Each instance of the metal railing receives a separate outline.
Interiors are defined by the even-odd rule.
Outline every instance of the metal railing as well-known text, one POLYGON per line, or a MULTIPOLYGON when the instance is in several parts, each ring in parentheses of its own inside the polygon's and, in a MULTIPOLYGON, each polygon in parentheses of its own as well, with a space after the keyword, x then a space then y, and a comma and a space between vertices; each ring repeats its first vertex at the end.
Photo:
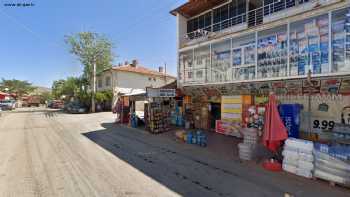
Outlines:
POLYGON ((233 17, 211 25, 201 29, 196 30, 185 35, 185 41, 190 41, 196 39, 202 38, 208 36, 212 32, 219 32, 221 31, 237 25, 242 24, 247 22, 249 27, 256 26, 262 24, 265 16, 268 16, 281 11, 307 3, 316 2, 320 0, 280 0, 282 1, 272 3, 250 11, 246 13, 233 17))

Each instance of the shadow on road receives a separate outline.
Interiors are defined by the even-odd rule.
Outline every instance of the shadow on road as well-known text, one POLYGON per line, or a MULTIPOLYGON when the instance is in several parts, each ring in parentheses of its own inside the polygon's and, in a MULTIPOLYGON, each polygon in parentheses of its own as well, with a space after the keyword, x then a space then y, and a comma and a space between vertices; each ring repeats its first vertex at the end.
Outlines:
MULTIPOLYGON (((210 197, 215 196, 233 196, 227 191, 221 191, 212 184, 209 184, 206 175, 207 168, 218 171, 224 174, 235 177, 235 174, 211 165, 207 163, 180 153, 171 145, 164 141, 164 137, 157 135, 157 136, 127 128, 116 126, 118 125, 106 123, 101 125, 106 129, 98 131, 95 131, 83 134, 88 138, 121 159, 125 161, 148 176, 175 192, 183 196, 206 196, 210 197)), ((220 177, 214 177, 214 180, 220 177)))
MULTIPOLYGON (((344 192, 338 188, 336 190, 316 181, 311 181, 284 173, 273 173, 265 171, 255 164, 240 163, 232 153, 233 147, 227 146, 213 151, 206 148, 202 148, 177 142, 167 135, 173 135, 173 133, 154 135, 137 130, 123 127, 110 123, 105 123, 101 125, 106 129, 84 133, 83 135, 140 171, 175 192, 183 196, 199 196, 204 197, 221 196, 283 196, 286 192, 303 196, 307 196, 314 195, 323 196, 336 195, 344 192), (219 155, 221 149, 225 149, 229 152, 219 155)), ((222 137, 221 134, 218 138, 224 144, 229 144, 232 138, 222 137)), ((216 140, 214 136, 208 139, 216 140)))

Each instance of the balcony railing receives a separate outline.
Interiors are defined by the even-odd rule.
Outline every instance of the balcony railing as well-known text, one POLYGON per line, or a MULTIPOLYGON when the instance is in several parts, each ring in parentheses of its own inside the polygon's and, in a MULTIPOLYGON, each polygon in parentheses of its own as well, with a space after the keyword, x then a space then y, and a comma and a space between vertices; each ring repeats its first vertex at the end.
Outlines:
POLYGON ((231 27, 241 24, 248 23, 248 27, 258 26, 264 22, 264 17, 269 16, 277 12, 285 10, 289 8, 296 7, 305 3, 317 2, 320 0, 282 0, 279 2, 275 2, 250 11, 247 13, 242 14, 211 25, 206 27, 186 34, 184 39, 186 43, 187 42, 197 39, 204 38, 210 35, 211 32, 220 32, 231 27))

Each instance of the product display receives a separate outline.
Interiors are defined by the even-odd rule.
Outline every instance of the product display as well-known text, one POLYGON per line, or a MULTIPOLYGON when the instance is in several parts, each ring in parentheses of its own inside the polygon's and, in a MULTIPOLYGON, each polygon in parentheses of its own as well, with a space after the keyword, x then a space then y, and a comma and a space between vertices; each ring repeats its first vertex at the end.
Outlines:
POLYGON ((315 74, 325 73, 329 72, 329 22, 327 16, 323 16, 303 24, 295 24, 295 28, 292 29, 290 36, 290 75, 294 76, 297 75, 306 75, 309 69, 315 74))
POLYGON ((169 111, 170 111, 169 107, 168 107, 161 102, 163 101, 159 98, 157 98, 153 99, 158 101, 151 102, 149 105, 149 107, 148 111, 149 115, 147 116, 148 120, 148 126, 151 133, 161 133, 169 130, 169 111))
POLYGON ((287 76, 287 35, 283 32, 263 38, 258 40, 258 79, 264 78, 281 77, 287 76))
POLYGON ((330 181, 334 183, 342 184, 343 185, 350 186, 350 150, 348 147, 334 146, 330 146, 323 144, 316 144, 314 152, 315 158, 315 169, 314 176, 318 178, 330 181))
POLYGON ((241 46, 232 50, 232 55, 233 61, 232 59, 233 65, 233 80, 251 80, 255 79, 255 74, 256 70, 255 63, 255 44, 245 44, 241 46))
POLYGON ((314 168, 314 164, 313 149, 314 151, 313 145, 314 147, 313 142, 309 141, 292 138, 288 138, 285 142, 284 150, 283 150, 282 154, 284 158, 283 161, 283 169, 288 172, 301 176, 308 178, 312 178, 314 176, 312 175, 314 168))
POLYGON ((232 79, 231 62, 231 58, 230 45, 226 43, 224 43, 217 46, 218 47, 213 46, 212 59, 211 73, 210 80, 213 82, 220 82, 231 81, 232 79))

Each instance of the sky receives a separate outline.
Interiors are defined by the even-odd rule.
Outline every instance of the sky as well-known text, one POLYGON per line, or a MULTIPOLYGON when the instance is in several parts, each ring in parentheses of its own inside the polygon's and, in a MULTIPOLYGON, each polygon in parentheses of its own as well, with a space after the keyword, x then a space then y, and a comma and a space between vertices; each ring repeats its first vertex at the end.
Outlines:
POLYGON ((82 72, 83 67, 74 55, 69 53, 69 47, 64 41, 64 36, 84 31, 91 31, 102 34, 109 38, 114 45, 113 51, 116 56, 114 62, 115 66, 120 62, 131 61, 137 58, 141 66, 156 69, 166 63, 168 72, 174 75, 176 74, 176 17, 170 15, 169 11, 186 2, 186 0, 63 0, 0 0, 0 78, 27 80, 37 86, 51 87, 53 81, 71 76, 79 76, 82 72), (24 3, 33 3, 33 6, 8 7, 4 4, 11 3, 24 3))

